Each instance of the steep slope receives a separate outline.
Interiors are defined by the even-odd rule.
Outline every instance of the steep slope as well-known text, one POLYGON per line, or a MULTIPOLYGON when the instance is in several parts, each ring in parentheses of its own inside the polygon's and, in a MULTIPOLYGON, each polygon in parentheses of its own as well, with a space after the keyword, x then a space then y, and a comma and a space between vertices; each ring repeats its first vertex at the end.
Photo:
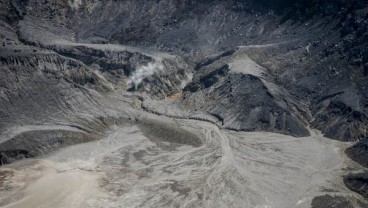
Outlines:
POLYGON ((1 47, 0 56, 1 89, 0 98, 0 130, 1 134, 0 155, 1 164, 11 162, 15 159, 38 156, 67 145, 99 139, 111 125, 125 121, 129 118, 126 111, 118 110, 126 106, 135 108, 135 98, 117 105, 113 103, 115 98, 106 98, 111 94, 128 90, 144 91, 156 98, 163 98, 180 91, 191 75, 187 65, 179 57, 163 53, 150 54, 134 48, 115 45, 97 45, 72 43, 59 32, 66 29, 54 30, 29 21, 24 24, 19 34, 28 38, 22 40, 34 46, 25 45, 19 40, 16 32, 7 22, 2 22, 1 33, 5 41, 1 47), (155 85, 149 80, 143 80, 152 75, 155 85), (37 33, 32 31, 42 32, 41 37, 37 33), (26 32, 22 32, 25 27, 26 32))
MULTIPOLYGON (((281 18, 273 13, 281 12, 279 7, 275 11, 264 9, 262 3, 274 8, 269 1, 256 3, 249 1, 216 1, 210 5, 205 1, 149 1, 145 2, 124 0, 125 1, 88 2, 76 5, 70 8, 73 17, 63 23, 75 33, 74 39, 78 41, 103 42, 115 42, 143 47, 169 51, 182 56, 193 67, 205 57, 235 48, 242 45, 266 45, 270 47, 251 47, 248 56, 259 65, 267 69, 273 80, 277 80, 276 84, 287 90, 297 99, 308 105, 312 115, 311 126, 319 129, 329 137, 345 141, 358 140, 366 137, 367 111, 366 69, 367 55, 365 51, 367 40, 367 12, 364 1, 355 1, 348 5, 342 1, 338 1, 331 3, 323 1, 316 2, 312 5, 307 4, 298 18, 305 22, 294 22, 290 20, 280 24, 281 18), (317 14, 321 16, 309 16, 305 13, 309 7, 313 7, 311 15, 317 14), (337 14, 331 12, 333 8, 341 12, 337 14), (319 9, 315 9, 316 4, 319 9)), ((296 1, 279 1, 284 9, 296 1)))
MULTIPOLYGON (((251 2, 217 1, 209 6, 203 1, 148 1, 144 3, 137 1, 49 1, 42 3, 35 1, 15 1, 3 0, 2 14, 4 59, 9 60, 11 50, 23 57, 26 52, 19 52, 15 45, 27 44, 53 51, 66 58, 81 61, 88 68, 86 72, 74 72, 82 74, 76 83, 85 84, 99 82, 104 83, 114 90, 125 90, 128 83, 130 89, 148 93, 152 98, 161 99, 182 92, 183 87, 190 81, 192 73, 196 73, 192 82, 186 87, 187 93, 183 105, 189 105, 192 110, 198 108, 223 120, 224 127, 240 130, 263 130, 280 132, 298 136, 309 135, 305 128, 306 122, 325 133, 327 137, 347 141, 354 141, 367 137, 367 82, 366 69, 367 55, 364 49, 366 45, 367 33, 365 29, 367 12, 362 1, 356 1, 349 10, 354 9, 354 13, 342 9, 343 3, 330 4, 319 2, 321 9, 331 6, 341 9, 341 14, 310 19, 303 23, 290 21, 280 24, 280 17, 273 12, 251 2), (155 57, 148 52, 144 53, 141 49, 104 44, 111 42, 116 42, 140 47, 170 51, 183 56, 186 63, 175 55, 159 54, 155 57), (233 50, 240 45, 247 45, 238 56, 222 60, 218 57, 210 58, 226 49, 233 50), (152 63, 141 79, 134 71, 140 67, 152 63), (234 65, 233 60, 237 68, 245 68, 246 72, 227 70, 226 66, 234 65), (152 72, 163 67, 171 73, 157 75, 152 72), (249 74, 249 70, 258 70, 262 68, 261 75, 249 74), (215 97, 223 101, 219 106, 217 102, 206 102, 215 97), (217 79, 221 79, 215 87, 211 87, 217 79), (130 76, 137 80, 133 85, 130 76), (240 89, 231 93, 226 90, 240 89), (190 71, 191 67, 196 67, 196 71, 190 71), (254 96, 258 98, 253 100, 248 98, 254 96), (357 23, 363 26, 357 28, 357 23)), ((323 15, 331 15, 327 11, 323 10, 323 15)), ((13 64, 5 60, 4 65, 13 64)), ((283 2, 284 8, 290 2, 283 2)))
MULTIPOLYGON (((154 153, 149 155, 153 166, 164 166, 165 158, 175 161, 183 159, 182 153, 171 155, 170 151, 177 145, 192 145, 194 149, 186 153, 197 153, 204 143, 192 134, 194 127, 175 125, 176 119, 202 120, 213 123, 208 128, 214 129, 208 139, 217 139, 224 152, 231 154, 235 152, 242 166, 254 162, 250 159, 243 163, 244 151, 236 148, 242 143, 237 136, 226 139, 221 132, 248 131, 266 131, 311 139, 311 129, 318 129, 327 137, 337 140, 358 143, 345 151, 349 157, 366 167, 368 112, 368 7, 366 0, 315 1, 283 0, 276 3, 266 0, 262 1, 152 0, 82 0, 50 0, 46 1, 30 0, 1 0, 0 8, 0 164, 7 164, 26 157, 37 157, 70 145, 102 139, 115 125, 122 126, 136 125, 149 140, 158 144, 151 148, 164 158, 156 158, 154 153), (154 116, 143 111, 176 118, 166 124, 159 123, 160 117, 150 120, 145 117, 154 116), (222 143, 235 141, 230 149, 222 143), (218 137, 211 136, 214 131, 218 137)), ((351 169, 355 173, 345 178, 345 184, 351 189, 366 196, 365 188, 367 184, 366 175, 360 172, 366 169, 347 159, 344 163, 327 170, 328 174, 316 167, 320 172, 311 173, 310 179, 318 181, 320 176, 328 180, 338 180, 339 174, 351 169)), ((306 192, 310 206, 319 207, 324 200, 341 207, 364 206, 356 195, 348 196, 346 188, 336 188, 338 194, 332 194, 320 187, 317 195, 306 192)), ((199 169, 213 177, 213 182, 222 184, 221 179, 230 183, 241 184, 249 179, 247 174, 253 174, 239 166, 227 177, 226 169, 221 168, 209 174, 205 169, 199 169)), ((249 205, 259 205, 263 198, 259 187, 248 187, 254 197, 249 199, 249 205)), ((125 152, 106 158, 107 166, 117 163, 125 168, 125 152)), ((291 155, 281 167, 295 169, 310 162, 296 156, 298 164, 289 164, 291 155)), ((235 198, 238 205, 242 203, 243 188, 223 186, 238 193, 235 198)), ((204 197, 186 189, 179 191, 174 183, 170 187, 175 192, 187 192, 199 198, 204 197)), ((174 196, 169 192, 167 200, 157 204, 147 199, 153 205, 177 204, 169 199, 174 196)), ((214 154, 205 154, 207 162, 219 162, 214 154)), ((267 193, 274 191, 276 187, 269 187, 261 182, 267 188, 267 193)), ((233 161, 228 154, 218 156, 233 161)), ((211 198, 217 196, 214 191, 209 189, 211 198)), ((306 154, 306 158, 319 160, 313 156, 306 154)), ((302 205, 306 199, 299 195, 302 205)), ((200 206, 203 201, 199 200, 196 205, 200 206)), ((341 185, 339 180, 333 187, 341 185)), ((125 179, 117 178, 122 184, 125 179)), ((320 153, 321 157, 331 158, 320 153)))
POLYGON ((223 126, 230 129, 246 131, 274 131, 297 136, 309 136, 309 131, 305 128, 307 121, 302 118, 302 114, 307 114, 305 106, 292 98, 285 90, 274 84, 272 78, 265 68, 261 67, 246 55, 246 49, 239 48, 237 51, 230 51, 210 59, 198 64, 196 68, 197 72, 191 83, 184 89, 185 95, 183 103, 187 106, 191 106, 197 109, 203 109, 221 120, 223 126))

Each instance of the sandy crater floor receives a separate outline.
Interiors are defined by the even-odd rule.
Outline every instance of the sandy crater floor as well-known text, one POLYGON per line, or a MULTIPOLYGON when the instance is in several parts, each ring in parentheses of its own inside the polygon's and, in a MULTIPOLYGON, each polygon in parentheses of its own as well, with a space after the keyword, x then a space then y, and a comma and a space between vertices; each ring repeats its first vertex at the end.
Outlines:
POLYGON ((356 197, 343 184, 341 177, 346 159, 342 153, 344 147, 342 143, 327 139, 317 134, 307 138, 296 138, 275 133, 255 132, 250 133, 221 130, 209 123, 189 120, 170 120, 176 123, 177 127, 194 133, 201 138, 203 145, 196 147, 149 140, 138 126, 115 127, 106 138, 100 141, 71 146, 41 158, 23 160, 0 168, 0 206, 8 208, 39 207, 182 207, 234 207, 265 208, 310 207, 313 197, 327 193, 334 195, 356 197))

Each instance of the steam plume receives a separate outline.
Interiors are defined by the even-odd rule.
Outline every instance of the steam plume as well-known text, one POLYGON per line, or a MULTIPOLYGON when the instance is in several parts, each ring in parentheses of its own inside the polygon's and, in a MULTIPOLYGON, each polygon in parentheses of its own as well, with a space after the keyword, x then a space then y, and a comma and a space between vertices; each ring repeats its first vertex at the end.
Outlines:
POLYGON ((152 75, 155 73, 164 69, 164 67, 161 61, 157 61, 149 63, 146 65, 138 67, 136 71, 134 71, 132 75, 131 75, 127 84, 130 85, 134 84, 134 85, 136 89, 141 82, 141 81, 147 77, 152 75))

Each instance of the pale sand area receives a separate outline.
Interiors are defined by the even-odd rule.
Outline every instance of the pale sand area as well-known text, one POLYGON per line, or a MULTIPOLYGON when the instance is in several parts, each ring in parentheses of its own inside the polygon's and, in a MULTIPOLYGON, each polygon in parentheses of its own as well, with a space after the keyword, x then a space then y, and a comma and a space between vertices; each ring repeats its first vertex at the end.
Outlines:
POLYGON ((116 127, 107 138, 100 141, 71 146, 37 160, 25 160, 1 167, 0 171, 8 175, 0 183, 0 204, 7 208, 40 207, 203 207, 280 208, 296 207, 301 208, 310 208, 313 197, 327 193, 340 196, 359 197, 350 191, 343 185, 341 176, 345 174, 344 170, 346 157, 342 154, 345 144, 325 138, 316 133, 306 138, 296 138, 279 134, 260 132, 237 132, 222 130, 210 123, 190 120, 177 120, 165 119, 169 122, 175 122, 179 128, 185 129, 200 136, 204 144, 198 148, 187 145, 170 145, 166 143, 159 144, 148 139, 137 126, 123 127, 116 127))
POLYGON ((103 196, 105 196, 98 191, 99 187, 98 180, 100 179, 101 175, 97 173, 76 169, 66 164, 61 164, 46 160, 39 160, 30 162, 34 164, 21 170, 28 173, 21 173, 15 172, 13 177, 11 177, 11 184, 21 186, 13 192, 10 198, 15 197, 9 200, 16 200, 14 202, 4 206, 4 208, 21 208, 40 207, 45 208, 54 207, 58 208, 75 207, 89 207, 90 199, 103 196))

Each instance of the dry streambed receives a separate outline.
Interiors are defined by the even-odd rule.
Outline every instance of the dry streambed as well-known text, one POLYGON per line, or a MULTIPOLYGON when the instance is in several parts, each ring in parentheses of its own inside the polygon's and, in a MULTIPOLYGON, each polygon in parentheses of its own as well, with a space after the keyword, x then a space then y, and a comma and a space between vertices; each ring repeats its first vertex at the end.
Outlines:
POLYGON ((165 118, 160 121, 151 118, 137 125, 115 127, 105 139, 98 141, 71 146, 41 158, 23 160, 0 168, 0 206, 5 207, 151 207, 255 207, 263 208, 310 207, 314 197, 326 194, 354 199, 359 197, 345 188, 341 177, 345 166, 341 143, 327 139, 315 134, 307 138, 296 138, 279 134, 259 132, 247 133, 222 130, 210 123, 190 120, 173 120, 165 118), (184 141, 187 136, 189 142, 184 141))

